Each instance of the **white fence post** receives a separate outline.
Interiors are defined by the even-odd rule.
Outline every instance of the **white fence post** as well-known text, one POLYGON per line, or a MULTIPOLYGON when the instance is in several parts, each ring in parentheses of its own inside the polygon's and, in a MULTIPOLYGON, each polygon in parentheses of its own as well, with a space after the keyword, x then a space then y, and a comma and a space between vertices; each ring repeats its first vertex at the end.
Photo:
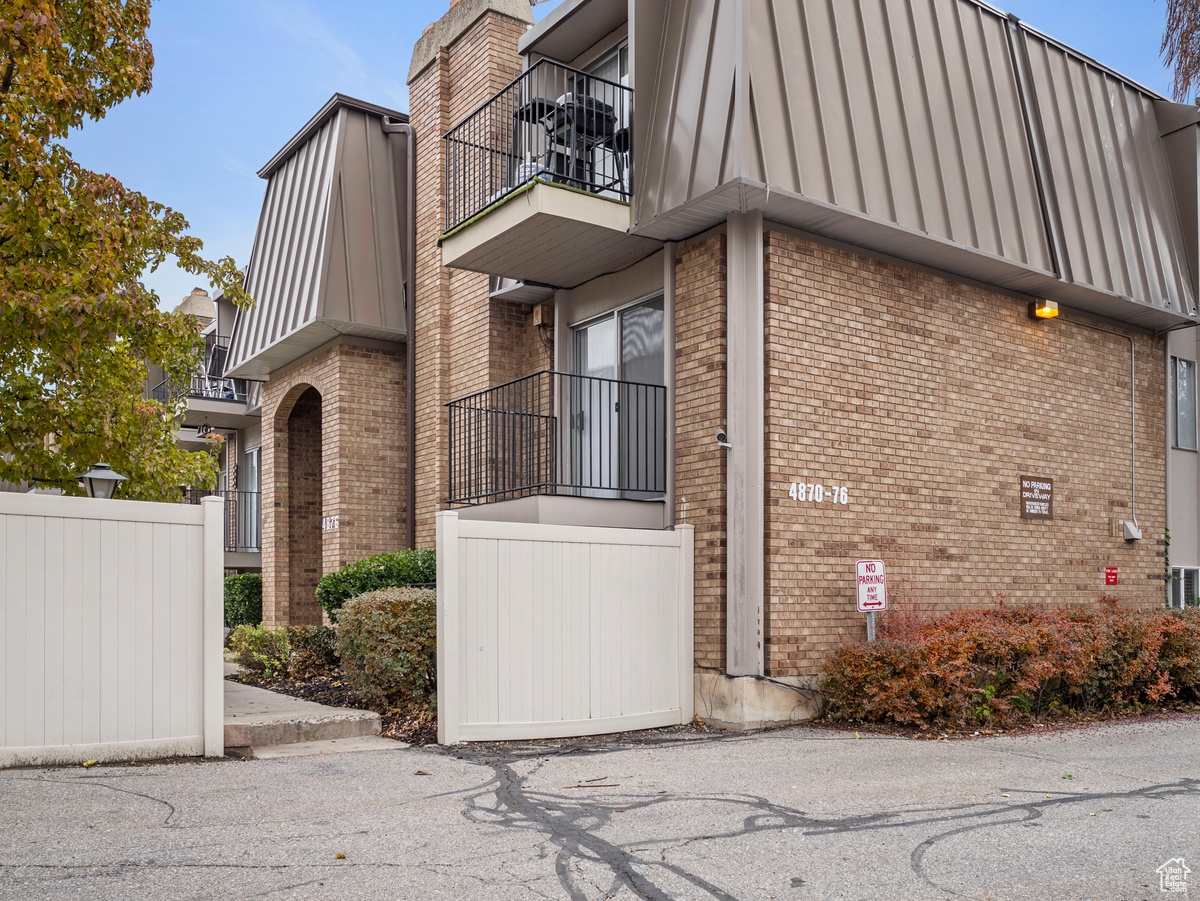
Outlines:
POLYGON ((204 751, 206 757, 220 757, 224 755, 223 737, 224 721, 223 589, 224 549, 224 501, 222 497, 211 496, 202 499, 203 516, 203 685, 204 751))
POLYGON ((679 537, 680 545, 678 559, 679 623, 679 685, 681 712, 681 721, 685 724, 690 722, 694 717, 694 528, 690 525, 678 525, 675 530, 679 537))
POLYGON ((459 559, 459 515, 453 511, 443 511, 436 514, 437 620, 437 681, 438 737, 439 744, 457 744, 459 740, 459 726, 463 712, 459 703, 460 671, 459 636, 460 632, 459 559))

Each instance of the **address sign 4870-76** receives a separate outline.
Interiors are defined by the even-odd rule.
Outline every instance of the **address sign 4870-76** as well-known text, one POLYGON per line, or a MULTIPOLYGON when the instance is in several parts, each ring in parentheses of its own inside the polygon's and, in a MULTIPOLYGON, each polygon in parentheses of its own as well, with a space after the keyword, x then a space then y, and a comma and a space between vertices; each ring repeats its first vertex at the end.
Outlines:
POLYGON ((789 497, 798 502, 804 502, 823 503, 827 501, 834 504, 848 505, 848 490, 847 486, 815 484, 811 483, 794 482, 790 484, 789 497))

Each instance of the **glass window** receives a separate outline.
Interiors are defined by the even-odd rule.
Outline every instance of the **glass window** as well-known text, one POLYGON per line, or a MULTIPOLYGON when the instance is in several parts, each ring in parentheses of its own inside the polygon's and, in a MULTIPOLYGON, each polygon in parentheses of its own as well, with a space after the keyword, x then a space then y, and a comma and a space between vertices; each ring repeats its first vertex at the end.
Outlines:
POLYGON ((1192 567, 1178 567, 1172 569, 1171 606, 1180 609, 1191 606, 1196 606, 1200 598, 1200 569, 1192 567))
POLYGON ((1192 450, 1197 450, 1197 406, 1196 383, 1196 362, 1172 356, 1170 369, 1172 406, 1172 443, 1174 447, 1192 450))

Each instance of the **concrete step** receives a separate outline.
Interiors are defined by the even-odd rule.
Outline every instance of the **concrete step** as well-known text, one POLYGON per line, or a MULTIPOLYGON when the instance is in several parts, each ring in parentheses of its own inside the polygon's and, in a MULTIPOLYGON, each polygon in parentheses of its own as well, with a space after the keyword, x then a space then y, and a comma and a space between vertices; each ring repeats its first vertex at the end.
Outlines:
POLYGON ((380 716, 374 712, 330 707, 273 692, 260 688, 226 680, 224 735, 226 752, 240 756, 260 756, 258 752, 266 748, 294 744, 347 739, 378 735, 381 730, 380 716))
POLYGON ((234 749, 230 752, 235 756, 251 756, 257 759, 265 759, 302 756, 327 755, 350 752, 399 750, 409 747, 408 744, 396 741, 377 735, 366 735, 356 737, 323 741, 293 743, 246 749, 234 749), (249 754, 237 753, 244 750, 249 750, 249 754))

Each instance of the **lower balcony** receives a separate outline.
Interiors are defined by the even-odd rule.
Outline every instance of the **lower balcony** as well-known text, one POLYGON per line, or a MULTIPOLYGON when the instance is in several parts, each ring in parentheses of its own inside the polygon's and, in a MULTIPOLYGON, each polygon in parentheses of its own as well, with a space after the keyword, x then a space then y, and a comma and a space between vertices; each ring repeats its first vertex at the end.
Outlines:
POLYGON ((183 503, 198 504, 204 497, 219 496, 225 500, 225 512, 223 533, 225 557, 224 564, 226 569, 261 569, 261 529, 262 513, 260 492, 254 491, 219 490, 213 491, 189 489, 184 491, 183 503))
POLYGON ((667 486, 667 399, 665 387, 556 372, 544 371, 448 403, 449 451, 449 506, 462 507, 460 518, 635 528, 664 528, 667 524, 664 498, 667 486))

